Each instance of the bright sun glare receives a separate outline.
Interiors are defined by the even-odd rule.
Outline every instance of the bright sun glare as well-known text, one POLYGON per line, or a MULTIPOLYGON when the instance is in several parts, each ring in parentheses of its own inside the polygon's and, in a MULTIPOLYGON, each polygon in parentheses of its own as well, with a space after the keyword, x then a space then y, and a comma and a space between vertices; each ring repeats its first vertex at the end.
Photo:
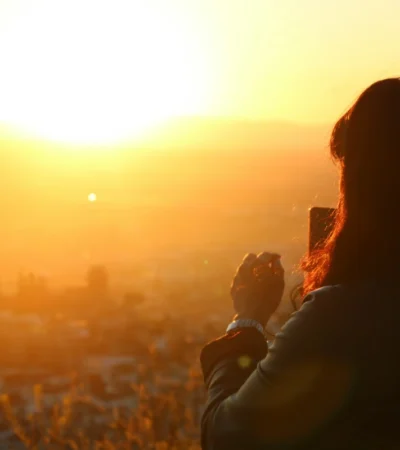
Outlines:
POLYGON ((68 2, 55 2, 51 0, 36 0, 34 9, 10 23, 0 35, 0 56, 2 63, 0 94, 0 120, 51 140, 80 144, 103 144, 138 135, 158 123, 175 116, 201 114, 207 106, 209 92, 206 56, 207 51, 198 40, 198 36, 177 13, 166 8, 167 2, 158 2, 131 0, 112 0, 101 2, 94 0, 72 0, 68 2))

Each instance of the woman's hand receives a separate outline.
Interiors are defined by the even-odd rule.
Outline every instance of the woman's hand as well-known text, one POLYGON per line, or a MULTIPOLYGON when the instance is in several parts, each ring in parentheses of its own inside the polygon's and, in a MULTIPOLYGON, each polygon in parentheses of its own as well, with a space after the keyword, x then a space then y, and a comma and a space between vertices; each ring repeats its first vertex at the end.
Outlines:
POLYGON ((251 254, 246 255, 238 269, 232 283, 231 290, 231 296, 233 300, 234 308, 237 314, 236 318, 247 318, 256 320, 265 326, 281 301, 284 289, 284 270, 281 264, 280 255, 266 252, 257 255, 251 254))

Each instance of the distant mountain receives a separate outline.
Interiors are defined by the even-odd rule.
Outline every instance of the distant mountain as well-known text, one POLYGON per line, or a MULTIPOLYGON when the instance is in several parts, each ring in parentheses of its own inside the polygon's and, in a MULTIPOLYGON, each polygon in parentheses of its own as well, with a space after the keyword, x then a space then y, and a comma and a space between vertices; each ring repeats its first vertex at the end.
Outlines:
POLYGON ((173 119, 154 129, 146 137, 135 141, 141 146, 152 148, 194 149, 205 150, 265 150, 270 149, 279 150, 284 149, 289 150, 326 148, 329 140, 330 125, 307 125, 288 122, 257 121, 225 118, 190 117, 173 119))
MULTIPOLYGON (((179 150, 191 149, 192 150, 296 150, 301 149, 306 150, 327 148, 331 125, 321 124, 302 124, 280 121, 256 121, 252 120, 208 117, 186 117, 172 119, 150 129, 139 136, 107 147, 127 149, 139 148, 179 150)), ((8 130, 0 125, 0 153, 10 153, 8 149, 29 148, 31 153, 43 149, 68 149, 68 145, 55 142, 47 142, 36 137, 27 135, 23 136, 17 132, 8 130)))
POLYGON ((328 156, 329 125, 301 125, 288 122, 269 122, 219 118, 190 117, 171 120, 155 128, 145 136, 110 147, 108 151, 69 151, 66 145, 19 137, 0 128, 0 154, 2 161, 0 168, 0 206, 8 210, 26 210, 32 204, 34 194, 40 203, 53 199, 56 207, 61 198, 76 203, 78 198, 84 204, 87 200, 87 193, 95 191, 102 197, 111 197, 113 203, 131 201, 131 192, 140 193, 149 202, 152 195, 160 205, 159 199, 176 192, 195 194, 198 190, 214 192, 229 191, 240 185, 244 196, 244 187, 250 184, 272 189, 293 189, 293 183, 306 179, 311 186, 326 182, 327 177, 336 176, 328 156))

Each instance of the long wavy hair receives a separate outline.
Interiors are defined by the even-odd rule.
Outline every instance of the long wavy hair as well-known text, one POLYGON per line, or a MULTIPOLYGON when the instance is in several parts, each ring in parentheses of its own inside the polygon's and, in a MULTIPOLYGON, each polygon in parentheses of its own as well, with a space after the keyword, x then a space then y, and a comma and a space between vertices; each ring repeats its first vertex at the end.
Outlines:
POLYGON ((302 269, 307 273, 303 287, 303 296, 311 291, 324 286, 338 284, 346 284, 369 279, 389 279, 400 275, 400 78, 391 78, 375 82, 361 94, 354 104, 338 121, 332 131, 330 142, 331 155, 340 168, 340 193, 332 233, 321 247, 305 256, 301 264, 302 269))

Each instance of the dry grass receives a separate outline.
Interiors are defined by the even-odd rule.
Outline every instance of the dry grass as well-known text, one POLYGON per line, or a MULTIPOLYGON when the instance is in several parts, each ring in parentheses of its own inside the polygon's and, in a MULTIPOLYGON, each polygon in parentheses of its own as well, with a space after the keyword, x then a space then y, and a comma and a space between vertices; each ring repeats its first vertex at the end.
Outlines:
POLYGON ((136 405, 131 408, 118 408, 99 403, 96 399, 88 396, 78 389, 63 398, 63 401, 48 408, 44 407, 42 388, 38 385, 34 387, 35 412, 27 417, 18 413, 18 409, 10 402, 10 396, 3 394, 0 399, 4 420, 14 435, 0 443, 1 448, 39 450, 43 449, 98 450, 134 450, 143 449, 166 450, 200 450, 198 422, 205 395, 199 372, 192 370, 180 386, 168 387, 168 391, 154 394, 144 385, 132 385, 132 396, 136 405))

